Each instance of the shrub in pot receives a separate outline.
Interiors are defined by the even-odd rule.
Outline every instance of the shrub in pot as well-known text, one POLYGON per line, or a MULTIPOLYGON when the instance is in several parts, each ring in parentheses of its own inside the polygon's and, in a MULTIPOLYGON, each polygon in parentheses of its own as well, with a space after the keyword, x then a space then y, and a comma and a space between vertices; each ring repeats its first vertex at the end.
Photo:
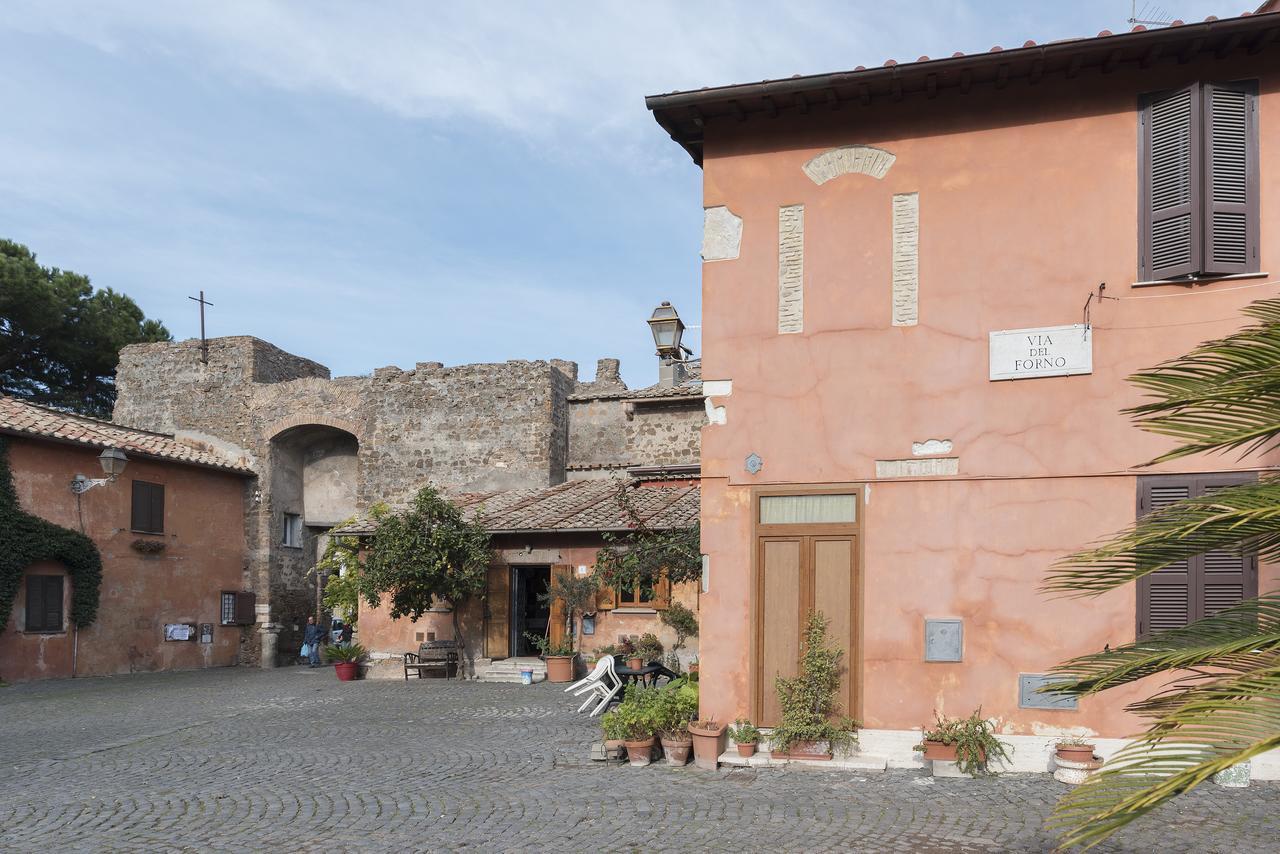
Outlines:
POLYGON ((738 718, 730 729, 729 733, 735 744, 740 756, 747 757, 754 755, 761 736, 760 730, 747 719, 743 718, 738 718))
POLYGON ((661 661, 665 647, 654 633, 644 633, 635 644, 635 651, 645 664, 651 661, 661 661))
POLYGON ((637 650, 635 641, 629 637, 623 637, 618 646, 618 657, 624 659, 627 667, 634 670, 639 668, 644 664, 637 650))
POLYGON ((1073 762, 1087 763, 1093 761, 1095 744, 1086 742, 1083 738, 1075 737, 1060 740, 1056 745, 1055 754, 1057 758, 1073 762))
POLYGON ((614 759, 621 758, 625 751, 625 741, 626 731, 612 711, 604 714, 601 720, 603 739, 603 745, 606 759, 614 759))
POLYGON ((573 682, 575 655, 571 638, 566 638, 554 643, 547 637, 525 632, 525 636, 539 651, 547 666, 547 682, 573 682))
POLYGON ((357 678, 360 664, 367 656, 367 651, 359 644, 354 643, 346 645, 326 645, 322 650, 327 661, 335 662, 335 673, 340 681, 351 681, 357 678))
POLYGON ((913 748, 918 751, 922 751, 924 759, 938 761, 954 761, 960 771, 974 777, 991 774, 990 765, 993 760, 1009 760, 1007 745, 995 738, 992 722, 983 718, 980 707, 966 718, 949 718, 935 714, 935 726, 924 729, 922 742, 913 748))
POLYGON ((631 766, 642 767, 651 763, 656 731, 653 708, 656 690, 629 685, 627 689, 622 704, 604 715, 608 720, 609 731, 623 739, 631 766))
POLYGON ((690 720, 698 711, 698 694, 696 686, 682 679, 675 680, 667 686, 658 690, 653 699, 652 712, 654 725, 659 735, 668 764, 682 766, 687 763, 692 744, 692 738, 687 727, 690 720))
POLYGON ((827 621, 820 611, 809 613, 799 664, 799 674, 790 678, 778 677, 775 682, 781 709, 780 722, 771 735, 772 755, 785 758, 830 759, 834 750, 847 750, 857 743, 858 722, 841 714, 841 708, 836 698, 840 687, 842 650, 827 645, 827 621))

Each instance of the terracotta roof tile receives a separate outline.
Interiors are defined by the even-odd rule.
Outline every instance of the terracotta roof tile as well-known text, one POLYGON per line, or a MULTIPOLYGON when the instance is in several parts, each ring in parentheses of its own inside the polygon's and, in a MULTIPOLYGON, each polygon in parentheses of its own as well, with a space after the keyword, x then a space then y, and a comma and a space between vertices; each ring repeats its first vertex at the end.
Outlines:
POLYGON ((234 459, 214 449, 178 440, 172 435, 132 429, 104 421, 33 404, 11 396, 0 395, 0 432, 73 443, 97 448, 116 447, 126 452, 176 462, 251 474, 252 470, 243 459, 234 459))
MULTIPOLYGON (((570 481, 548 488, 458 495, 451 497, 468 518, 481 521, 490 532, 621 531, 633 527, 631 519, 618 501, 617 492, 619 480, 615 478, 570 481)), ((700 488, 696 486, 629 486, 630 502, 646 525, 655 530, 688 526, 697 521, 700 509, 700 488)), ((333 532, 342 535, 368 535, 377 527, 373 520, 364 517, 333 532)))

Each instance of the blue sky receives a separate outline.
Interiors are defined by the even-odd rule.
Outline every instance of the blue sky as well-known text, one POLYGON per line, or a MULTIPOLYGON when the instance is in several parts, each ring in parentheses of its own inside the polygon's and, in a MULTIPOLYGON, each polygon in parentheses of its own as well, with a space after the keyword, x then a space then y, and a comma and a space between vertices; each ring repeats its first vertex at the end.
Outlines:
MULTIPOLYGON (((576 360, 589 379, 599 356, 622 357, 624 378, 634 387, 656 381, 656 363, 643 320, 660 299, 670 299, 693 326, 699 323, 701 173, 653 121, 642 103, 646 94, 951 54, 1126 28, 1127 0, 988 2, 496 2, 151 2, 9 0, 0 23, 0 235, 28 244, 43 262, 90 275, 96 285, 124 291, 181 339, 199 334, 192 296, 202 288, 210 302, 209 335, 252 334, 329 365, 336 374, 366 373, 382 365, 558 357, 576 360)), ((1169 15, 1189 20, 1238 14, 1250 1, 1160 0, 1169 15)))

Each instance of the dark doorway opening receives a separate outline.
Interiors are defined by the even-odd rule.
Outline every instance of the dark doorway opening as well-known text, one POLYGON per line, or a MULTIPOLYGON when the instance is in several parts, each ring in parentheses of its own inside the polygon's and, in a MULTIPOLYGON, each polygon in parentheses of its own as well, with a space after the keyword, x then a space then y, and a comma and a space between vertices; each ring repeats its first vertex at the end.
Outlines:
POLYGON ((543 598, 549 589, 551 566, 514 566, 513 571, 512 595, 511 646, 516 656, 538 655, 537 649, 525 635, 546 636, 550 613, 549 603, 543 598))

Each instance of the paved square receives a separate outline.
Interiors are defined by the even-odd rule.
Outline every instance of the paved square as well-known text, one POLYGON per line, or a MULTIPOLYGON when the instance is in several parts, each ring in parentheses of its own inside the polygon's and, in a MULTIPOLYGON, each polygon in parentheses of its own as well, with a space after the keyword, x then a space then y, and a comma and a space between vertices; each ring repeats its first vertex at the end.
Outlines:
MULTIPOLYGON (((338 683, 329 668, 270 671, 236 669, 54 682, 0 688, 0 851, 372 851, 379 850, 574 851, 708 850, 721 851, 1043 851, 1053 846, 1039 825, 1064 787, 1043 775, 1011 776, 969 783, 935 782, 912 771, 870 774, 808 770, 722 770, 610 767, 587 760, 588 746, 598 731, 556 687, 435 681, 338 683)), ((1207 786, 1150 818, 1101 851, 1274 852, 1280 845, 1280 786, 1259 783, 1242 792, 1207 786)))

